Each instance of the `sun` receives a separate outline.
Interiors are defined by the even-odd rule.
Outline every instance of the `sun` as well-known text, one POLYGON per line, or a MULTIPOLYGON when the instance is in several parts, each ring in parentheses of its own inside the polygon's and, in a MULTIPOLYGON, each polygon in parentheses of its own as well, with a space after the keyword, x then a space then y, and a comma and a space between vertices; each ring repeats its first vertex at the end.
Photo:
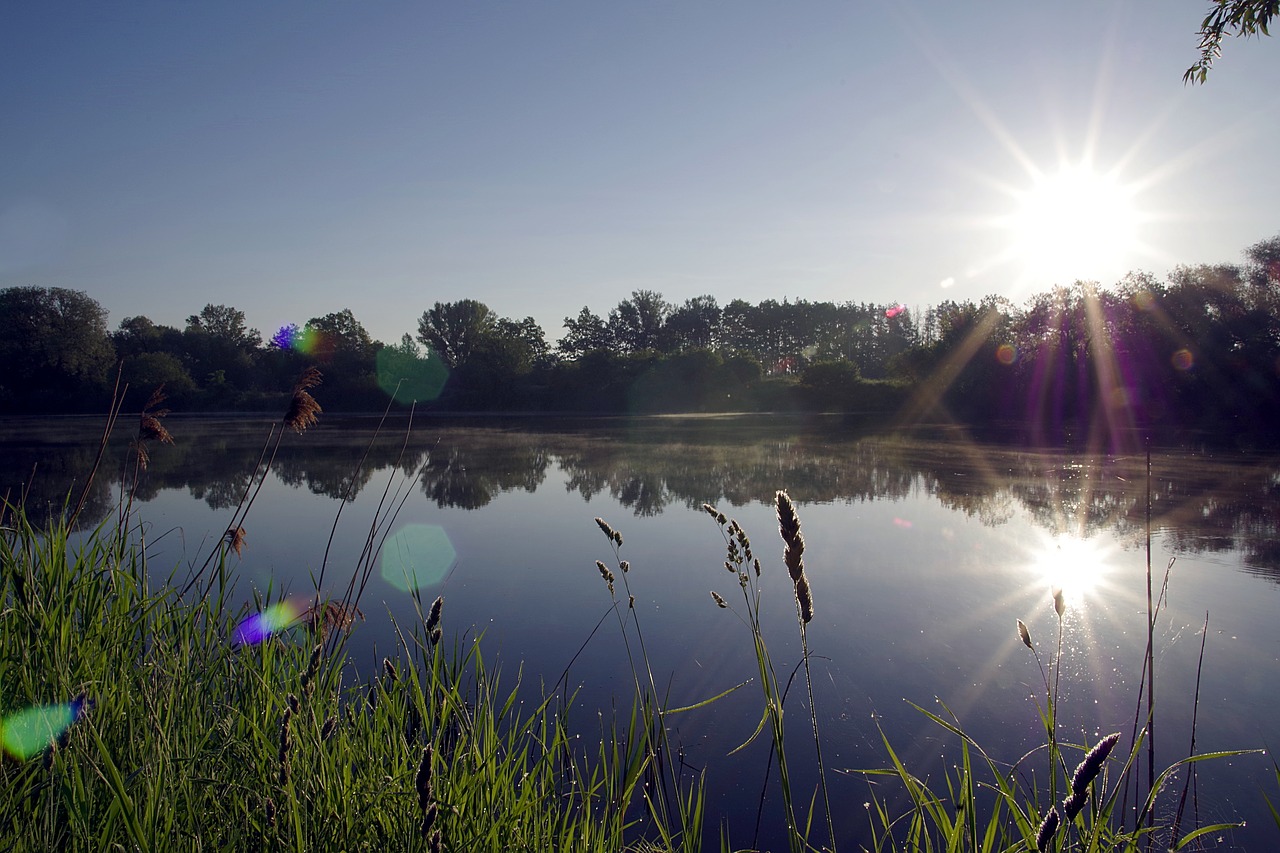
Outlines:
POLYGON ((1006 219, 1010 242, 1010 260, 1022 270, 1022 277, 1039 286, 1052 283, 1067 284, 1076 280, 1101 280, 1123 267, 1139 244, 1137 230, 1140 217, 1135 202, 1135 190, 1121 181, 1115 172, 1100 172, 1086 164, 1062 165, 1052 173, 1035 172, 1030 187, 1013 193, 1016 208, 1006 219))

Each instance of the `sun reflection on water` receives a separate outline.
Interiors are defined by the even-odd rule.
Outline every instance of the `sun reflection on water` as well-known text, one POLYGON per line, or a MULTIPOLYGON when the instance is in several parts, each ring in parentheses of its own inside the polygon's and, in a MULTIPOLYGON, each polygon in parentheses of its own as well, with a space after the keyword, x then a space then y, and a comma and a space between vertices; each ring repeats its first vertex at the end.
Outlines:
POLYGON ((1042 534, 1029 552, 1028 566, 1035 581, 1055 591, 1061 590, 1066 606, 1070 609, 1083 609, 1088 601, 1097 595, 1105 585, 1114 568, 1111 562, 1114 545, 1101 543, 1095 539, 1086 539, 1064 534, 1042 534))

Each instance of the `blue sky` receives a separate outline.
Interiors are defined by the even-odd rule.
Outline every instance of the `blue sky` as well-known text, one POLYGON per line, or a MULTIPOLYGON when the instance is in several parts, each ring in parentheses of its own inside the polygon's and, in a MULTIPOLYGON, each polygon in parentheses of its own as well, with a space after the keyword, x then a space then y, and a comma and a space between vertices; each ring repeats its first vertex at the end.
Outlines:
POLYGON ((902 303, 912 308, 995 293, 1014 299, 1079 278, 1112 283, 1130 269, 1164 275, 1178 263, 1238 261, 1245 246, 1280 232, 1280 173, 1273 167, 1280 118, 1280 42, 1231 40, 1204 86, 1183 86, 1181 74, 1194 60, 1203 2, 1087 0, 1075 3, 705 2, 274 2, 6 4, 0 20, 0 287, 35 285, 83 289, 109 309, 111 326, 136 313, 175 326, 208 302, 238 306, 265 335, 285 324, 349 307, 377 339, 395 342, 433 302, 475 297, 507 317, 534 316, 552 340, 584 304, 602 315, 637 288, 659 291, 674 303, 696 296, 902 303), (1077 198, 1090 246, 1028 236, 1025 208, 1063 163, 1078 167, 1067 187, 1106 185, 1114 195, 1077 198), (1124 228, 1105 217, 1121 206, 1124 228))

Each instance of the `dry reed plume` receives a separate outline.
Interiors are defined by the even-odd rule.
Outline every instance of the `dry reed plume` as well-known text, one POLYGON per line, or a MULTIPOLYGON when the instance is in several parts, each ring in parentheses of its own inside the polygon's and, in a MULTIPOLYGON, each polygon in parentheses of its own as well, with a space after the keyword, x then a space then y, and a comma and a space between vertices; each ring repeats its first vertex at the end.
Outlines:
POLYGON ((308 391, 321 384, 322 374, 316 367, 309 367, 302 374, 293 388, 290 405, 283 419, 284 425, 301 434, 309 427, 318 423, 318 416, 323 410, 308 391))
POLYGON ((145 446, 148 441, 157 441, 163 444, 174 444, 173 436, 160 421, 171 411, 166 408, 159 408, 167 397, 163 390, 164 386, 162 382, 152 393, 140 414, 138 430, 134 445, 138 455, 139 466, 145 470, 149 462, 149 454, 145 446))

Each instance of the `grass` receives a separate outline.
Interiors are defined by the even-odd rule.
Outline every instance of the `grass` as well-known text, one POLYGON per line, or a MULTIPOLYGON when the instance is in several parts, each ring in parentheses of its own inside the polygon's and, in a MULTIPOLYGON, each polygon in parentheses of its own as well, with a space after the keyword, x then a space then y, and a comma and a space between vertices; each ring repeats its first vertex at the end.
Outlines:
MULTIPOLYGON (((345 655, 366 580, 409 489, 388 483, 342 600, 292 606, 278 594, 241 606, 227 562, 280 441, 281 425, 268 438, 260 474, 251 480, 224 538, 192 577, 154 576, 146 552, 129 535, 133 490, 150 441, 166 440, 156 395, 141 416, 133 463, 121 477, 120 510, 86 536, 71 532, 82 503, 69 500, 60 517, 33 521, 20 504, 3 503, 0 532, 0 845, 12 850, 156 850, 695 851, 703 848, 705 776, 684 777, 667 734, 670 716, 696 711, 755 680, 761 697, 760 723, 742 750, 767 731, 768 756, 756 821, 781 821, 791 853, 837 849, 837 834, 812 686, 807 628, 815 607, 797 511, 785 492, 775 496, 783 563, 793 584, 801 657, 783 678, 764 637, 759 580, 765 570, 742 526, 707 504, 726 545, 725 567, 741 590, 741 605, 713 591, 714 606, 735 613, 751 636, 756 671, 736 687, 685 708, 669 708, 650 663, 620 532, 596 518, 610 545, 612 566, 596 563, 612 599, 601 625, 612 617, 623 637, 634 692, 629 709, 601 719, 599 737, 582 740, 564 724, 574 699, 557 684, 529 711, 484 655, 479 638, 445 640, 442 598, 419 608, 414 625, 395 625, 398 648, 373 675, 359 670, 345 655), (812 758, 788 748, 786 705, 797 676, 807 691, 812 758), (815 762, 819 787, 808 797, 793 789, 791 768, 799 761, 815 762), (776 783, 782 814, 769 816, 767 792, 776 783)), ((853 771, 869 781, 868 821, 859 849, 879 851, 1146 851, 1156 842, 1177 851, 1226 825, 1171 827, 1157 826, 1155 803, 1175 771, 1232 753, 1192 754, 1149 778, 1144 792, 1135 781, 1155 711, 1150 707, 1126 744, 1119 733, 1092 743, 1065 743, 1057 728, 1062 602, 1054 596, 1060 627, 1047 664, 1023 622, 1016 630, 1043 673, 1043 746, 1009 759, 975 741, 951 712, 916 709, 953 739, 959 758, 930 783, 936 768, 908 767, 883 733, 884 767, 853 771), (1125 826, 1131 788, 1139 818, 1125 826)), ((303 395, 319 378, 308 374, 294 391, 303 395)))

